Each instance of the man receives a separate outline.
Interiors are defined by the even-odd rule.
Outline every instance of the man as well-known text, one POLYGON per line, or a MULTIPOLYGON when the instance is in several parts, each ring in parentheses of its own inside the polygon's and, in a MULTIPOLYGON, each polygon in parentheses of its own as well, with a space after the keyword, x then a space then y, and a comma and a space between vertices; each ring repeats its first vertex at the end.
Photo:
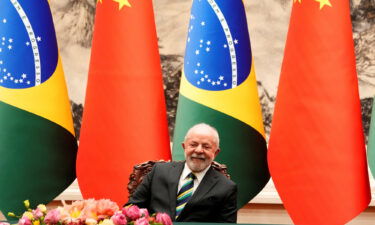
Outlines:
POLYGON ((182 144, 185 152, 185 162, 157 163, 149 174, 144 179, 130 198, 128 204, 135 204, 142 208, 148 208, 150 213, 159 212, 164 212, 170 215, 172 219, 178 222, 231 222, 235 223, 237 219, 237 208, 236 204, 237 192, 237 187, 235 183, 219 172, 211 168, 211 163, 220 151, 219 146, 219 136, 216 129, 206 124, 201 123, 196 125, 189 129, 182 144))

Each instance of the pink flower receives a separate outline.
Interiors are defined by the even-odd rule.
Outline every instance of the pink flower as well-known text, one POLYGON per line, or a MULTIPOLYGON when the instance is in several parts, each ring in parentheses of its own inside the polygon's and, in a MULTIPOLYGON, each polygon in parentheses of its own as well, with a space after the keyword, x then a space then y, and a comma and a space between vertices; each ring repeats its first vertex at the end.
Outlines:
POLYGON ((85 220, 85 224, 88 225, 97 225, 98 223, 99 222, 95 219, 89 218, 85 220))
POLYGON ((85 206, 87 203, 87 202, 91 200, 91 199, 87 200, 83 200, 72 202, 72 204, 70 205, 64 206, 64 209, 67 209, 68 212, 78 211, 82 211, 85 206))
POLYGON ((172 223, 171 219, 169 215, 165 213, 157 213, 156 216, 156 222, 158 223, 162 223, 164 225, 172 225, 172 223))
POLYGON ((35 219, 38 219, 43 216, 43 215, 42 211, 38 208, 34 210, 32 210, 32 213, 35 219))
POLYGON ((118 205, 114 202, 113 202, 108 199, 102 199, 97 201, 96 208, 98 215, 111 216, 115 214, 115 212, 119 210, 119 209, 118 205))
POLYGON ((69 213, 66 209, 66 206, 62 207, 58 207, 55 209, 59 211, 59 214, 60 220, 64 220, 62 221, 69 219, 70 217, 69 213))
POLYGON ((98 223, 99 222, 95 219, 89 218, 85 220, 85 224, 88 225, 97 225, 98 223))
POLYGON ((94 219, 96 220, 98 216, 97 208, 95 203, 93 204, 89 203, 91 202, 86 202, 85 206, 82 210, 79 217, 80 218, 83 220, 90 219, 94 219))
POLYGON ((142 208, 140 209, 141 215, 142 217, 149 218, 149 214, 147 209, 146 208, 142 208))
POLYGON ((141 212, 138 206, 134 205, 131 205, 133 206, 123 208, 123 214, 127 216, 130 220, 136 220, 142 216, 141 212))
POLYGON ((68 225, 84 225, 85 223, 86 222, 80 219, 71 219, 64 222, 64 223, 68 225))
POLYGON ((54 209, 50 211, 49 211, 46 216, 45 215, 44 222, 47 224, 55 224, 59 222, 60 218, 60 211, 58 209, 54 209))
POLYGON ((18 225, 31 225, 31 221, 28 217, 24 216, 19 220, 18 225))
POLYGON ((79 218, 81 214, 81 211, 84 209, 85 205, 85 201, 76 201, 69 205, 64 205, 64 206, 61 211, 62 217, 62 219, 75 218, 79 218))
POLYGON ((127 223, 127 221, 125 215, 120 212, 116 212, 111 218, 115 225, 126 225, 127 223))
POLYGON ((0 222, 0 225, 11 225, 9 223, 5 222, 0 222))
POLYGON ((149 225, 148 219, 147 219, 144 217, 137 219, 134 224, 135 225, 149 225))

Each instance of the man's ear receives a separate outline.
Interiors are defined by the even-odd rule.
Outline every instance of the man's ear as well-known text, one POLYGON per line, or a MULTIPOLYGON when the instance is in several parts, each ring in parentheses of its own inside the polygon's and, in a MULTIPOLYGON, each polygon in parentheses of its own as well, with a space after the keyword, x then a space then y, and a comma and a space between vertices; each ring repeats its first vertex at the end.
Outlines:
POLYGON ((218 155, 221 150, 219 149, 221 148, 218 148, 215 153, 215 157, 218 155))
POLYGON ((181 144, 183 149, 185 150, 185 143, 183 141, 181 144))

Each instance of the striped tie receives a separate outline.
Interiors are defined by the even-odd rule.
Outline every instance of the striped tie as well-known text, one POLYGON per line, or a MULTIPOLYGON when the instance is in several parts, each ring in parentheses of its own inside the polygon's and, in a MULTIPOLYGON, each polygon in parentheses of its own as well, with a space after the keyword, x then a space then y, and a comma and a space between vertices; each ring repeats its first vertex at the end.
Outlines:
POLYGON ((194 179, 196 178, 194 174, 190 173, 185 179, 185 180, 177 196, 177 200, 176 215, 175 219, 177 219, 183 209, 190 198, 191 198, 194 184, 194 179))

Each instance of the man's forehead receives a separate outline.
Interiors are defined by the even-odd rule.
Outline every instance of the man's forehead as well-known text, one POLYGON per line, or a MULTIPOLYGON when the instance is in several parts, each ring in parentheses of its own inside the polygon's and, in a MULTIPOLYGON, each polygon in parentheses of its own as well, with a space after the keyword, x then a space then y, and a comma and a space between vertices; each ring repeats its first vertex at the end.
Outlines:
POLYGON ((190 142, 200 142, 204 143, 205 142, 209 143, 214 142, 214 138, 211 136, 191 136, 187 138, 187 141, 190 142))
POLYGON ((189 143, 195 143, 206 144, 215 145, 215 140, 214 135, 213 135, 209 133, 208 134, 196 133, 192 132, 191 134, 187 136, 186 142, 189 143))
POLYGON ((210 127, 202 126, 200 127, 196 127, 190 130, 188 134, 187 133, 187 137, 204 136, 214 137, 215 136, 215 132, 214 130, 209 128, 210 127))

